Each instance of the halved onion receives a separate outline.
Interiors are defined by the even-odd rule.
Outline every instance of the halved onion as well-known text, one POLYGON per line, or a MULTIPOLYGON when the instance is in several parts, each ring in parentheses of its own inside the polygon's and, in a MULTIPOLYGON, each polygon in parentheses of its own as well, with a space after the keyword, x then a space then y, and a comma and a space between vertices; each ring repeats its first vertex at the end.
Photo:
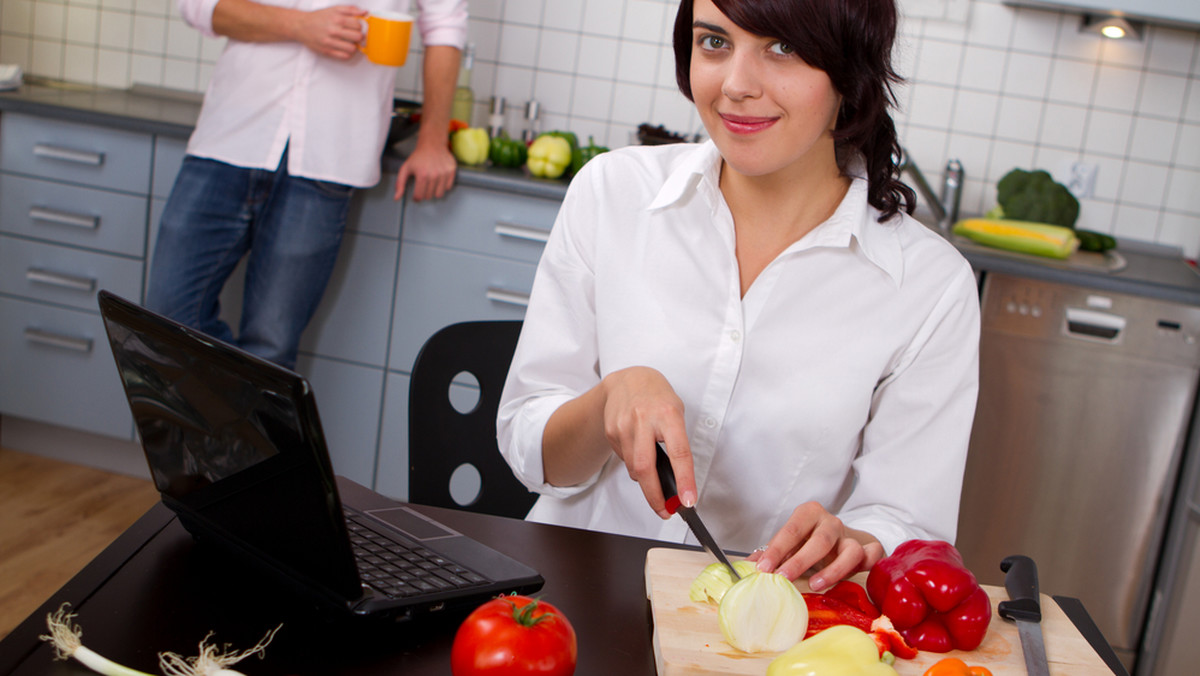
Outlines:
POLYGON ((721 632, 730 645, 744 652, 782 651, 801 641, 808 627, 808 609, 802 594, 787 577, 774 573, 754 573, 744 577, 729 588, 720 602, 719 621, 721 632))
MULTIPOLYGON (((705 602, 709 601, 719 604, 725 593, 735 582, 729 570, 723 563, 715 562, 704 568, 693 582, 689 590, 689 599, 696 602, 705 602)), ((756 571, 756 563, 746 560, 739 560, 732 563, 740 577, 744 578, 756 571)))

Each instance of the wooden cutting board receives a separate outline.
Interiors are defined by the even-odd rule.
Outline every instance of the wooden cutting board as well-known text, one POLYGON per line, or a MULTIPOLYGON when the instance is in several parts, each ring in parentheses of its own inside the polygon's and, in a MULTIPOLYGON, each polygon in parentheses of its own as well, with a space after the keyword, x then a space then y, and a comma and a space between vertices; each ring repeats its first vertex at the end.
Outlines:
MULTIPOLYGON (((654 624, 653 644, 659 676, 706 676, 714 674, 732 674, 763 675, 776 653, 743 654, 725 642, 719 628, 717 607, 713 604, 693 602, 688 597, 689 586, 703 568, 713 561, 711 556, 702 551, 656 548, 647 553, 645 576, 654 624)), ((895 668, 902 675, 921 676, 930 665, 947 656, 959 657, 969 664, 987 666, 995 676, 1022 675, 1026 674, 1021 644, 1015 625, 1000 618, 996 613, 997 604, 1008 597, 1003 587, 984 586, 992 601, 993 616, 985 640, 977 650, 968 652, 936 653, 922 652, 913 660, 897 660, 895 668)), ((1112 673, 1061 609, 1049 596, 1042 594, 1044 640, 1051 674, 1068 676, 1112 673)), ((795 584, 803 592, 812 591, 802 579, 795 584)), ((852 579, 865 584, 866 573, 852 579)))

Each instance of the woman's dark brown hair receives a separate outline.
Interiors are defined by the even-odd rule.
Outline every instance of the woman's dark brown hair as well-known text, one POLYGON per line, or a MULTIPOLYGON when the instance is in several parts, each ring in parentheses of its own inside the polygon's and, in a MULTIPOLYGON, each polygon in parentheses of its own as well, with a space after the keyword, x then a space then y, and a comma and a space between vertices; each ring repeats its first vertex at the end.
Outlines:
MULTIPOLYGON (((915 207, 915 195, 910 188, 898 180, 896 158, 900 157, 900 147, 890 109, 896 102, 892 86, 903 81, 892 67, 891 53, 897 27, 897 12, 894 0, 713 0, 714 5, 737 26, 754 34, 775 38, 790 46, 806 63, 825 72, 843 100, 833 134, 841 171, 855 153, 865 160, 868 185, 868 202, 883 213, 879 220, 884 222, 903 208, 910 215, 915 207)), ((693 0, 682 0, 675 20, 673 41, 677 82, 684 95, 691 101, 690 71, 692 47, 693 0)))

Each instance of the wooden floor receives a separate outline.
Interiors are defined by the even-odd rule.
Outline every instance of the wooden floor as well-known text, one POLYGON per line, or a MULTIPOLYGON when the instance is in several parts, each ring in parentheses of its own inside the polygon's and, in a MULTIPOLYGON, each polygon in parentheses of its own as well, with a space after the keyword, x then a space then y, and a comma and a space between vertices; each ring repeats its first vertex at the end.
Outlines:
POLYGON ((158 494, 148 480, 110 473, 0 448, 0 638, 5 636, 91 560, 158 500, 158 494))

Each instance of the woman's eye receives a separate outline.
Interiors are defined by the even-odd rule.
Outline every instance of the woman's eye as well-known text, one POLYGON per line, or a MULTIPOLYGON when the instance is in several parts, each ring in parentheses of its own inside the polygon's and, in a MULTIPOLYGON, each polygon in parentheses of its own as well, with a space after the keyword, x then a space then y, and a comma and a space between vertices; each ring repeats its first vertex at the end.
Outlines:
POLYGON ((770 47, 770 51, 778 55, 789 56, 795 53, 794 47, 782 42, 774 42, 770 47))
POLYGON ((713 35, 705 35, 700 37, 699 41, 699 45, 702 49, 711 50, 718 50, 724 47, 726 43, 722 37, 713 35))

